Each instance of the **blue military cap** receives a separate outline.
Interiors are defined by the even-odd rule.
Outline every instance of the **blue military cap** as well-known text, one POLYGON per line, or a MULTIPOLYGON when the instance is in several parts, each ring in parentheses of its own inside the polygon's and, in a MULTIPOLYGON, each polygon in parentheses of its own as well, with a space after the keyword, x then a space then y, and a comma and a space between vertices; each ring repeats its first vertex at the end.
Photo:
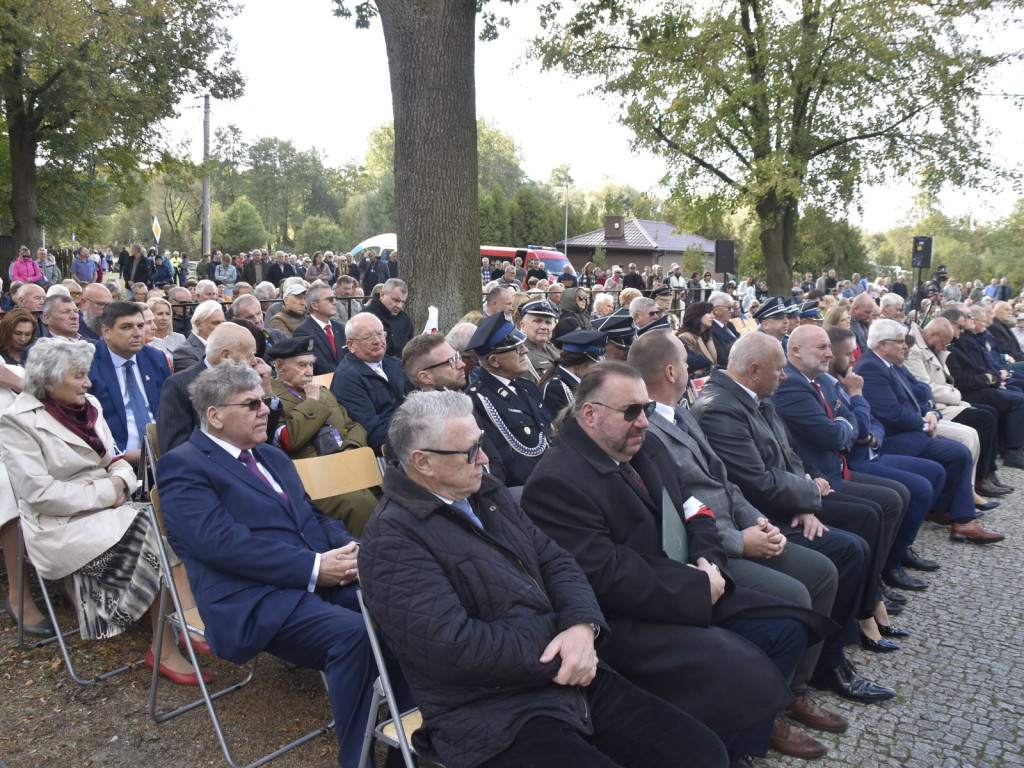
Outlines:
POLYGON ((795 298, 791 298, 786 301, 786 315, 796 316, 800 314, 802 305, 801 301, 795 298))
POLYGON ((600 331, 591 331, 579 329, 563 335, 553 342, 558 347, 564 352, 568 353, 585 355, 597 360, 604 355, 607 341, 606 334, 600 331))
POLYGON ((673 290, 667 286, 663 286, 655 290, 650 293, 650 298, 656 299, 661 296, 672 296, 673 290))
POLYGON ((821 313, 819 307, 819 302, 816 300, 809 300, 802 303, 800 306, 799 316, 802 318, 808 318, 821 319, 821 313))
POLYGON ((642 327, 636 329, 636 333, 638 337, 648 332, 656 330, 670 330, 671 326, 667 315, 664 314, 652 322, 642 327))
POLYGON ((504 313, 498 312, 483 319, 467 345, 466 349, 475 352, 478 356, 509 351, 523 344, 526 340, 525 335, 517 329, 504 313))
POLYGON ((558 317, 559 313, 549 302, 543 299, 525 302, 520 308, 520 313, 522 317, 528 314, 534 314, 548 316, 553 318, 558 317))
POLYGON ((297 336, 289 338, 283 339, 275 344, 267 350, 267 355, 271 360, 286 359, 306 355, 314 354, 314 341, 313 337, 307 336, 297 336))
POLYGON ((633 323, 632 317, 627 308, 621 307, 610 314, 593 321, 594 329, 602 332, 606 335, 608 343, 624 348, 629 348, 636 338, 636 333, 633 323))
POLYGON ((784 298, 781 296, 772 296, 764 301, 762 305, 754 315, 754 319, 759 322, 765 319, 786 314, 786 307, 784 298))

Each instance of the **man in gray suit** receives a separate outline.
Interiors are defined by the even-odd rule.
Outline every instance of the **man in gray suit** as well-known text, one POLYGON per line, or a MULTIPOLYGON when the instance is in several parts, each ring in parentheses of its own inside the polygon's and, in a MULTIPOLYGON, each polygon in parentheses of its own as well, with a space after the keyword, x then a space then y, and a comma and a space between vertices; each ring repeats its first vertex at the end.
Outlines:
MULTIPOLYGON (((729 480, 726 466, 715 454, 693 415, 678 404, 687 389, 686 347, 669 331, 656 331, 639 338, 631 348, 627 362, 642 375, 649 395, 658 405, 655 414, 649 418, 649 432, 665 446, 672 466, 660 467, 663 476, 677 479, 693 497, 712 510, 729 559, 729 572, 737 584, 773 594, 828 616, 844 627, 851 623, 856 606, 857 585, 861 583, 866 562, 858 556, 860 549, 849 541, 847 533, 832 531, 812 541, 801 537, 790 545, 777 527, 745 498, 739 488, 729 480), (840 573, 847 581, 841 585, 840 573), (835 599, 841 586, 840 600, 835 599)), ((790 681, 796 700, 788 709, 789 715, 807 726, 841 733, 849 726, 845 719, 822 708, 808 694, 810 676, 818 665, 830 669, 843 663, 843 644, 847 633, 841 632, 836 638, 809 647, 790 681)))

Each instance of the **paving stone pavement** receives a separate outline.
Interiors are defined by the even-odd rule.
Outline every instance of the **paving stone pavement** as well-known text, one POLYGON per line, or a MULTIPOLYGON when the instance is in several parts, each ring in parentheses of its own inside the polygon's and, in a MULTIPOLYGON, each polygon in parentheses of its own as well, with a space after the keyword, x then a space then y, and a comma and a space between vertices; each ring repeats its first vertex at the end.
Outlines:
POLYGON ((941 570, 931 574, 914 573, 931 583, 927 592, 911 593, 908 607, 892 623, 912 633, 895 653, 873 654, 852 646, 847 652, 865 678, 894 688, 898 694, 893 701, 878 705, 855 704, 821 690, 814 695, 827 709, 841 713, 852 723, 845 735, 807 731, 829 746, 829 754, 813 763, 772 753, 757 762, 771 768, 862 766, 901 766, 905 768, 1007 768, 1024 766, 1024 661, 1021 657, 1024 597, 1024 470, 1001 469, 1000 479, 1018 489, 979 521, 988 529, 1006 534, 1006 541, 986 546, 951 543, 947 528, 926 521, 914 546, 921 556, 942 562, 941 570))

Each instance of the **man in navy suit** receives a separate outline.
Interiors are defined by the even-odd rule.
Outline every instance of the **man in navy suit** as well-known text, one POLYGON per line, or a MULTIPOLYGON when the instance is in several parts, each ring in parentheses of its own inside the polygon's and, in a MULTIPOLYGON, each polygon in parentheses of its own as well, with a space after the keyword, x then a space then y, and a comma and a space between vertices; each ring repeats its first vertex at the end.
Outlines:
POLYGON ((339 760, 345 767, 357 765, 376 672, 356 596, 358 544, 341 522, 326 517, 310 500, 290 460, 281 451, 265 445, 268 410, 259 376, 249 365, 225 362, 201 374, 189 389, 202 423, 187 442, 161 457, 156 472, 171 543, 184 561, 211 648, 219 656, 241 664, 264 650, 300 666, 324 671, 340 743, 339 760))
POLYGON ((895 320, 880 319, 871 324, 867 339, 868 348, 855 366, 855 371, 864 379, 863 393, 870 405, 873 414, 886 429, 886 439, 881 452, 916 456, 937 461, 946 472, 946 481, 935 502, 935 520, 951 523, 951 540, 985 544, 1002 541, 1005 536, 982 529, 976 519, 972 487, 972 455, 964 445, 935 434, 939 415, 935 410, 929 386, 913 378, 903 365, 908 351, 907 329, 895 320))
POLYGON ((351 318, 345 326, 346 344, 349 354, 342 356, 331 385, 331 392, 352 418, 366 429, 370 446, 379 454, 385 442, 392 415, 412 388, 399 359, 386 355, 386 334, 379 319, 371 314, 362 311, 351 318))
POLYGON ((344 327, 334 319, 336 305, 338 300, 329 286, 323 285, 313 285, 306 291, 305 300, 308 315, 294 330, 292 337, 310 336, 314 341, 314 375, 334 373, 345 348, 345 334, 344 327))
POLYGON ((91 392, 101 403, 104 417, 115 440, 117 448, 133 466, 138 466, 140 451, 147 424, 153 422, 158 409, 160 388, 172 372, 162 351, 144 345, 144 317, 139 305, 132 302, 113 302, 103 310, 101 321, 102 340, 98 342, 89 375, 91 382, 91 392))
POLYGON ((731 307, 732 299, 727 293, 714 291, 708 299, 713 306, 712 339, 715 345, 718 365, 724 367, 728 364, 729 351, 733 343, 739 339, 740 335, 731 322, 731 307))

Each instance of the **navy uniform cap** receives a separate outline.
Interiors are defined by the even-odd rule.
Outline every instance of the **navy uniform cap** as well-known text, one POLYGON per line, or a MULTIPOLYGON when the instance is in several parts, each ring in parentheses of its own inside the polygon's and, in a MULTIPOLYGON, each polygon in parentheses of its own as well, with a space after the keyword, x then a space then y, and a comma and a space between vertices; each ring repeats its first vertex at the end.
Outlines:
POLYGON ((782 296, 772 296, 766 300, 754 315, 754 319, 760 322, 765 319, 786 314, 786 310, 785 301, 782 296))
POLYGON ((809 300, 804 302, 800 307, 800 318, 820 318, 821 314, 819 308, 819 302, 816 300, 809 300))
POLYGON ((568 353, 598 356, 603 355, 606 347, 606 334, 600 331, 591 331, 579 329, 563 335, 553 342, 558 347, 564 352, 568 353))
POLYGON ((636 333, 631 315, 627 308, 621 307, 608 315, 593 320, 594 329, 604 333, 607 338, 607 342, 626 349, 636 340, 636 333))
POLYGON ((268 349, 267 355, 271 360, 286 359, 306 355, 314 354, 314 339, 309 336, 296 336, 281 340, 268 349))
POLYGON ((671 288, 667 286, 663 286, 655 290, 650 293, 650 297, 655 299, 661 296, 671 296, 673 292, 671 288))
POLYGON ((476 352, 478 356, 508 351, 517 347, 524 343, 526 339, 525 335, 520 332, 504 313, 498 312, 483 319, 467 345, 466 349, 476 352))
POLYGON ((791 298, 786 303, 786 314, 795 316, 800 314, 802 304, 797 298, 791 298))
POLYGON ((520 313, 523 317, 527 314, 534 314, 552 317, 553 318, 558 317, 558 313, 549 302, 543 299, 530 301, 523 304, 520 308, 520 313))
POLYGON ((670 330, 671 326, 667 315, 663 315, 652 322, 640 328, 636 329, 637 337, 641 336, 651 331, 658 330, 670 330))

